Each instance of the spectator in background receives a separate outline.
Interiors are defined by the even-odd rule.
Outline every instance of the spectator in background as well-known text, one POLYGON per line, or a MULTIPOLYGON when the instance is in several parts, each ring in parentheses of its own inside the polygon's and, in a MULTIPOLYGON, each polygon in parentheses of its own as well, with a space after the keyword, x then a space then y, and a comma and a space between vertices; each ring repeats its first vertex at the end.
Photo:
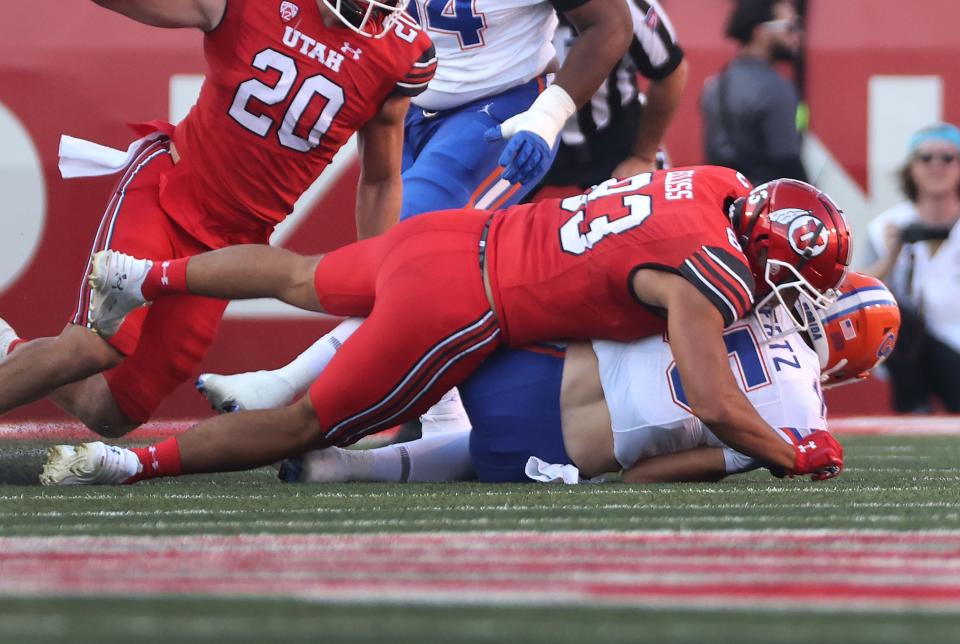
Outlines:
POLYGON ((908 199, 874 218, 867 231, 871 249, 878 259, 866 271, 887 282, 900 304, 903 318, 900 339, 886 366, 891 378, 894 407, 899 412, 923 413, 929 411, 931 397, 937 397, 949 411, 960 414, 960 226, 956 225, 960 217, 960 129, 951 124, 939 123, 925 128, 914 134, 909 143, 907 162, 900 174, 902 189, 908 199))
MULTIPOLYGON (((687 64, 670 20, 657 0, 625 0, 631 11, 634 35, 627 53, 590 100, 567 121, 561 133, 561 142, 555 161, 540 186, 576 186, 586 188, 612 177, 625 177, 658 169, 658 148, 665 132, 676 111, 686 84, 687 64), (650 80, 645 96, 639 92, 637 73, 650 80)), ((573 26, 563 16, 553 38, 560 60, 564 59, 578 38, 573 26)))
POLYGON ((800 48, 800 24, 795 6, 791 0, 738 0, 726 27, 726 35, 740 43, 739 53, 718 75, 707 79, 701 101, 705 124, 704 140, 707 163, 735 168, 743 173, 756 185, 776 178, 785 177, 806 180, 806 175, 801 159, 801 135, 797 127, 798 95, 794 84, 775 71, 774 62, 795 60, 800 48))

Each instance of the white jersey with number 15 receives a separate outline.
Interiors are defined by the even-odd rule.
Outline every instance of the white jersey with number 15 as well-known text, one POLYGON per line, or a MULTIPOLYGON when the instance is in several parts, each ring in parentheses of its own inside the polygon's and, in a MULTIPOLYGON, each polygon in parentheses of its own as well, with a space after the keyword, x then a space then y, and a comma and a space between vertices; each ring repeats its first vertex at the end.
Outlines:
MULTIPOLYGON (((623 468, 628 468, 641 459, 704 445, 723 446, 690 410, 668 342, 662 337, 654 337, 628 344, 594 340, 593 346, 599 361, 601 381, 611 417, 616 458, 623 468)), ((775 308, 763 310, 731 325, 723 332, 732 370, 747 398, 767 423, 782 433, 790 433, 797 439, 815 430, 826 429, 825 409, 820 388, 819 358, 796 332, 767 342, 761 325, 766 326, 768 336, 780 333, 782 314, 775 308)), ((742 471, 758 465, 750 459, 728 448, 728 471, 742 471)))

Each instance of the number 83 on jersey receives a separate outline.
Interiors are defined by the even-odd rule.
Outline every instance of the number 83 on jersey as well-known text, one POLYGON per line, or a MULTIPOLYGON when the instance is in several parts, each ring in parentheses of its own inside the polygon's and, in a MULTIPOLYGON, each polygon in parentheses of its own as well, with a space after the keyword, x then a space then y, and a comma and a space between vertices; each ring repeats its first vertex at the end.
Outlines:
POLYGON ((652 182, 652 173, 644 173, 622 180, 610 179, 600 184, 586 194, 569 197, 561 201, 561 209, 575 213, 560 227, 560 241, 563 251, 575 255, 580 255, 590 250, 605 237, 612 234, 619 234, 640 226, 652 213, 652 196, 635 193, 652 182), (621 204, 626 211, 625 215, 613 218, 611 214, 596 214, 587 222, 587 206, 598 198, 622 194, 621 204))

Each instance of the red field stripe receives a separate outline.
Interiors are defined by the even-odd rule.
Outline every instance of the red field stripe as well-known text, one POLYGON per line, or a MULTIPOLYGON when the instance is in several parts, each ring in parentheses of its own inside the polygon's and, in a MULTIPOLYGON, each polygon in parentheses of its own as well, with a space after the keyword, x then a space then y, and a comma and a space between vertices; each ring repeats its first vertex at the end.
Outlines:
POLYGON ((381 602, 391 600, 407 603, 438 602, 446 604, 469 603, 518 603, 539 604, 566 603, 580 605, 685 606, 711 604, 752 609, 773 606, 800 607, 805 610, 816 607, 834 610, 887 610, 894 608, 960 611, 960 586, 946 588, 904 587, 897 584, 875 587, 813 583, 797 587, 786 580, 779 584, 689 584, 672 586, 653 583, 635 586, 590 585, 567 580, 523 582, 510 578, 495 580, 375 580, 276 578, 264 575, 262 579, 148 577, 101 580, 76 577, 56 580, 55 586, 43 579, 25 580, 13 593, 4 587, 2 594, 20 596, 109 595, 136 596, 153 595, 275 596, 306 598, 328 602, 345 601, 381 602))
POLYGON ((836 418, 830 418, 829 425, 831 431, 843 435, 955 435, 960 434, 960 416, 913 416, 875 416, 836 418))
POLYGON ((746 607, 802 606, 830 609, 923 609, 960 612, 960 532, 892 532, 818 531, 788 534, 784 531, 712 531, 708 532, 553 533, 509 532, 348 535, 244 535, 240 536, 0 538, 0 593, 4 596, 98 594, 201 594, 215 596, 284 596, 326 601, 395 601, 443 603, 496 603, 691 606, 703 604, 746 607))
MULTIPOLYGON (((622 563, 584 562, 568 558, 537 562, 452 559, 446 562, 404 561, 366 558, 351 561, 349 575, 354 576, 381 576, 384 567, 389 567, 391 575, 412 575, 418 578, 435 578, 469 575, 495 575, 506 568, 515 579, 561 577, 571 572, 593 575, 614 574, 648 578, 653 582, 665 576, 701 580, 722 579, 730 584, 760 581, 766 578, 789 578, 797 582, 808 579, 833 583, 855 579, 861 585, 892 577, 899 579, 902 585, 910 585, 915 578, 923 584, 957 585, 960 574, 960 568, 946 559, 931 561, 925 566, 918 566, 913 562, 885 561, 878 557, 871 563, 852 565, 826 560, 808 562, 787 553, 783 561, 775 564, 745 555, 738 559, 725 562, 692 562, 684 560, 664 560, 657 556, 636 557, 631 561, 622 563)), ((139 555, 31 557, 0 563, 6 576, 41 578, 53 567, 71 565, 84 574, 100 575, 134 566, 145 576, 161 575, 173 571, 190 571, 198 558, 161 555, 153 556, 148 563, 139 555)), ((327 567, 336 568, 342 564, 334 556, 326 559, 289 557, 281 560, 271 560, 271 573, 281 577, 297 573, 305 569, 327 567)), ((246 557, 233 556, 228 565, 231 576, 259 570, 264 566, 259 554, 246 557)))
POLYGON ((288 552, 292 549, 313 550, 319 547, 340 550, 354 550, 370 553, 379 548, 391 552, 405 548, 422 552, 427 545, 433 553, 437 548, 489 550, 498 546, 507 547, 533 545, 549 553, 553 543, 572 550, 594 549, 596 543, 618 550, 629 544, 661 548, 665 545, 684 553, 687 548, 703 551, 705 543, 722 551, 737 553, 750 542, 781 545, 788 542, 810 546, 852 550, 884 544, 906 547, 918 545, 960 547, 960 530, 937 530, 905 532, 884 530, 743 530, 678 531, 665 530, 649 531, 495 531, 353 534, 217 535, 195 535, 155 537, 139 536, 0 537, 0 552, 73 552, 96 553, 175 550, 182 552, 229 548, 234 551, 260 552, 264 549, 288 552))

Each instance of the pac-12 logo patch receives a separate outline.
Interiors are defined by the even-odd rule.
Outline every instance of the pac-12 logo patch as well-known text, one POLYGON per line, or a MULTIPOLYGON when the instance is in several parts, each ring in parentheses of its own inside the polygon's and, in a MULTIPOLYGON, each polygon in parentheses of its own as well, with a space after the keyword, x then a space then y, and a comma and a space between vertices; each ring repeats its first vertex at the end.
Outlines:
POLYGON ((811 215, 806 214, 795 218, 789 225, 788 232, 789 243, 793 250, 803 257, 810 258, 818 256, 825 251, 828 245, 830 233, 822 221, 811 215))
POLYGON ((299 12, 299 6, 291 2, 284 0, 280 5, 280 17, 285 22, 289 22, 297 16, 299 12))

